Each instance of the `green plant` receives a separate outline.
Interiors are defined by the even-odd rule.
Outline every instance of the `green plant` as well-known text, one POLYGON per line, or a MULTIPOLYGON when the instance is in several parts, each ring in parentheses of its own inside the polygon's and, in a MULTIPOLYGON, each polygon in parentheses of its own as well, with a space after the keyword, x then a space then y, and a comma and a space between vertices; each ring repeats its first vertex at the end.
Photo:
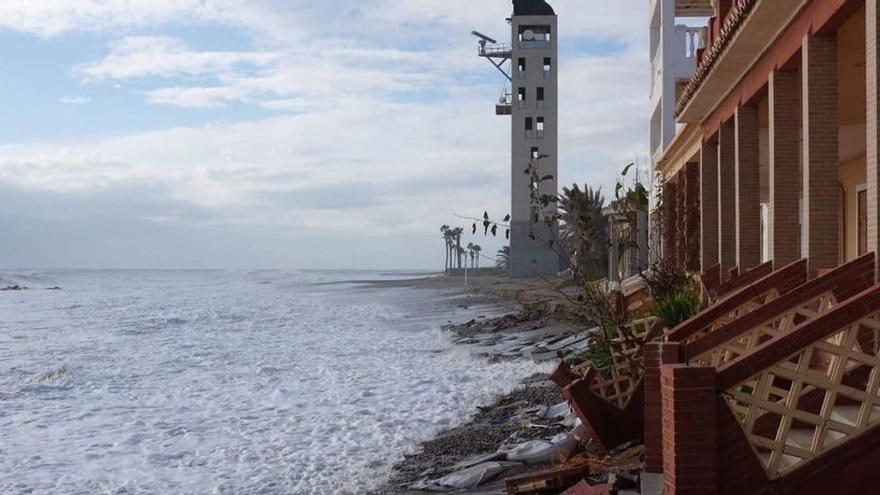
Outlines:
POLYGON ((691 288, 686 288, 671 293, 660 299, 657 299, 650 309, 648 314, 663 319, 669 329, 675 328, 676 326, 697 314, 700 310, 701 300, 699 292, 691 288))

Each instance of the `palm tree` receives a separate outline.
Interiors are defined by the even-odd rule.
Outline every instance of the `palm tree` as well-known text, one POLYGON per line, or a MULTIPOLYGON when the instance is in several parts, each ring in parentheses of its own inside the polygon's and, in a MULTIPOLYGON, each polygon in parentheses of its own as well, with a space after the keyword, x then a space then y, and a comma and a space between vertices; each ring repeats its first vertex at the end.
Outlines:
POLYGON ((576 183, 570 188, 563 188, 559 204, 560 234, 563 246, 575 269, 588 278, 598 278, 604 275, 607 270, 608 248, 608 222, 603 212, 605 200, 601 193, 601 188, 595 190, 586 184, 582 191, 576 183))
POLYGON ((479 268, 480 256, 480 254, 482 250, 481 246, 477 244, 474 244, 473 247, 474 254, 476 262, 475 268, 479 268))
POLYGON ((452 236, 454 240, 455 244, 455 248, 454 252, 457 253, 457 268, 460 270, 462 267, 462 256, 464 251, 461 247, 461 237, 464 231, 462 227, 457 227, 451 230, 452 236))
POLYGON ((496 257, 496 267, 503 270, 510 270, 510 246, 505 246, 497 252, 496 257))
POLYGON ((473 242, 467 244, 467 252, 470 259, 470 268, 476 268, 477 246, 473 242))
POLYGON ((445 257, 446 257, 444 270, 448 273, 451 259, 450 254, 450 238, 449 234, 450 226, 443 224, 440 229, 442 236, 444 240, 445 248, 445 257))

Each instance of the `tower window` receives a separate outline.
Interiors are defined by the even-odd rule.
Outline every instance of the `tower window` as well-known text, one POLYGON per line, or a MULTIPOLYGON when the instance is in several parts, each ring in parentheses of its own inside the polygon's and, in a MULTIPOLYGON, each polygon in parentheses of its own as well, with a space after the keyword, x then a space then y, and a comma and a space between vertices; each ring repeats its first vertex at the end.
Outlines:
POLYGON ((518 101, 526 101, 527 96, 527 92, 525 87, 521 87, 519 88, 518 89, 518 101))
POLYGON ((526 66, 527 68, 526 62, 526 58, 522 57, 521 56, 518 60, 518 68, 519 72, 526 72, 526 66))
POLYGON ((528 116, 525 120, 525 130, 528 131, 532 131, 534 126, 533 118, 528 116))
POLYGON ((543 117, 537 117, 537 126, 536 128, 538 132, 543 132, 545 129, 545 118, 543 117))
POLYGON ((538 159, 540 155, 540 152, 538 147, 531 147, 531 159, 534 160, 538 159))
POLYGON ((552 67, 552 58, 550 57, 545 57, 544 60, 544 71, 547 72, 551 71, 552 67))
POLYGON ((544 101, 545 99, 545 88, 543 87, 538 87, 537 90, 537 100, 540 101, 544 101))

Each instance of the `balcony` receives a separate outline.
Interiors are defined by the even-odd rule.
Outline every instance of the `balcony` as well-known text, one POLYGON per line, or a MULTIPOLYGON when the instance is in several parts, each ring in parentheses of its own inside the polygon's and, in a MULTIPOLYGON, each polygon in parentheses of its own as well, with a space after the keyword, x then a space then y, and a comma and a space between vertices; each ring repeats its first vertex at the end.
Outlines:
POLYGON ((512 115, 512 95, 508 92, 501 96, 496 104, 496 115, 501 116, 512 115))
POLYGON ((512 52, 512 46, 508 44, 481 44, 477 53, 480 57, 491 58, 510 59, 512 52))

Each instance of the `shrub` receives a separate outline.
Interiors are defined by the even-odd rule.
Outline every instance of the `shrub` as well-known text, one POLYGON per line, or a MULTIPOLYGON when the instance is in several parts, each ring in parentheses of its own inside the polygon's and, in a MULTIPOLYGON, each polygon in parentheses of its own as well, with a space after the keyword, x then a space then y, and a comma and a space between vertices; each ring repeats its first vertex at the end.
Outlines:
POLYGON ((669 329, 673 329, 681 323, 695 315, 699 312, 701 303, 700 294, 696 291, 692 289, 682 289, 670 293, 663 298, 656 301, 649 311, 650 315, 663 319, 669 329))

